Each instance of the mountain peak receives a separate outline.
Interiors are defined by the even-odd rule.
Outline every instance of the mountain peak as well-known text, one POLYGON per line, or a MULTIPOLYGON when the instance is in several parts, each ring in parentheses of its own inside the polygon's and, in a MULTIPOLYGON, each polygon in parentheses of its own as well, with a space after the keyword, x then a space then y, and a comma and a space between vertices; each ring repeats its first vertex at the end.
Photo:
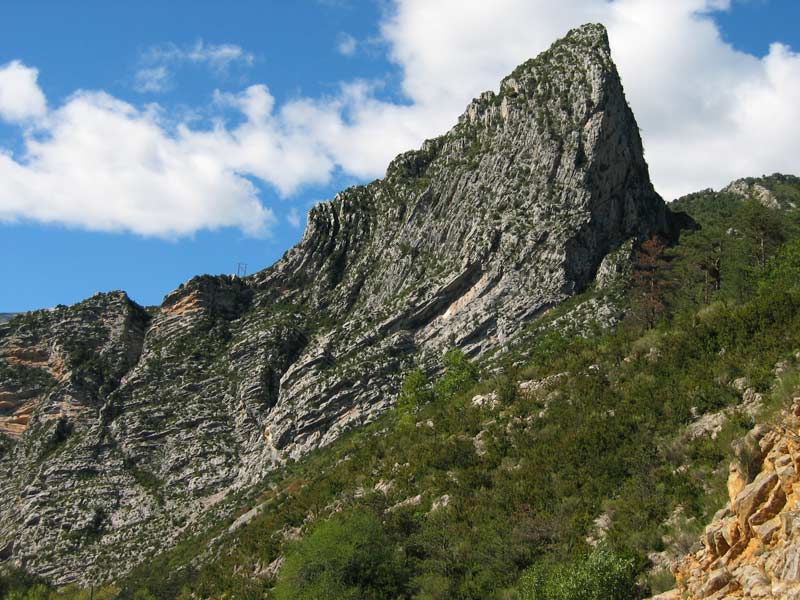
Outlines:
POLYGON ((606 28, 601 24, 589 23, 570 31, 563 37, 553 43, 548 49, 536 56, 520 64, 504 82, 509 79, 517 78, 529 71, 555 68, 558 72, 560 64, 563 68, 569 65, 585 68, 590 62, 599 66, 601 70, 612 72, 616 75, 616 69, 611 56, 611 50, 606 28))
POLYGON ((0 500, 0 543, 13 537, 15 557, 58 581, 98 578, 127 564, 121 557, 141 554, 119 530, 134 531, 145 547, 164 548, 163 524, 193 517, 209 507, 206 500, 258 481, 285 462, 333 441, 345 430, 373 421, 394 403, 403 374, 416 365, 434 372, 445 349, 454 346, 475 357, 509 344, 529 322, 591 285, 604 261, 634 241, 670 229, 669 211, 651 185, 637 126, 612 61, 603 26, 588 25, 574 31, 503 80, 499 95, 488 91, 472 102, 452 130, 391 161, 385 179, 350 188, 312 209, 303 239, 273 266, 248 278, 198 276, 167 296, 160 308, 146 311, 128 302, 96 301, 11 321, 0 334, 0 354, 25 363, 25 380, 0 380, 0 394, 15 398, 5 418, 20 443, 1 460, 7 483, 0 500), (98 553, 67 553, 68 540, 57 533, 65 527, 102 537, 104 562, 84 568, 98 553), (83 501, 85 472, 103 473, 91 482, 92 506, 83 501), (37 495, 20 509, 16 494, 35 486, 37 495), (43 460, 53 476, 35 480, 43 460), (34 520, 49 523, 45 529, 28 527, 34 520), (50 556, 70 556, 53 565, 50 556))
POLYGON ((562 38, 561 42, 572 42, 584 46, 594 46, 610 50, 607 28, 601 23, 587 23, 571 30, 562 38))

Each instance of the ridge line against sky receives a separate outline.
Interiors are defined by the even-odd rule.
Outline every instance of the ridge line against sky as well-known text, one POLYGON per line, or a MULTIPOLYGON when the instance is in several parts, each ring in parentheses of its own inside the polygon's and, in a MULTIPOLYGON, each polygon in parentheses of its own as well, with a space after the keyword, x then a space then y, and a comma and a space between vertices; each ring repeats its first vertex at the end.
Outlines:
MULTIPOLYGON (((329 33, 327 53, 354 66, 347 74, 305 93, 288 81, 275 82, 261 66, 277 62, 250 40, 237 39, 234 28, 225 39, 184 31, 181 40, 163 38, 115 60, 135 63, 119 80, 88 86, 61 81, 57 91, 50 83, 56 74, 46 60, 34 61, 12 47, 0 47, 0 220, 8 231, 65 225, 75 236, 79 230, 131 234, 152 239, 202 241, 207 232, 238 231, 249 239, 270 239, 274 247, 264 266, 297 238, 305 209, 345 185, 381 176, 394 156, 450 129, 471 99, 486 89, 497 89, 500 79, 574 27, 589 21, 605 23, 628 97, 640 125, 654 184, 667 199, 706 187, 720 187, 738 177, 779 171, 797 172, 800 153, 800 65, 796 39, 775 39, 763 56, 738 49, 737 37, 748 33, 721 27, 725 16, 748 10, 791 10, 789 2, 710 0, 539 0, 498 0, 492 3, 460 0, 395 0, 385 3, 322 0, 303 5, 304 15, 339 16, 338 29, 329 33), (191 98, 181 97, 187 72, 209 84, 191 98), (370 22, 356 25, 362 12, 370 22)), ((264 28, 276 35, 280 22, 265 21, 264 28)), ((292 55, 278 57, 291 68, 292 55)), ((318 79, 329 77, 321 68, 318 79)))

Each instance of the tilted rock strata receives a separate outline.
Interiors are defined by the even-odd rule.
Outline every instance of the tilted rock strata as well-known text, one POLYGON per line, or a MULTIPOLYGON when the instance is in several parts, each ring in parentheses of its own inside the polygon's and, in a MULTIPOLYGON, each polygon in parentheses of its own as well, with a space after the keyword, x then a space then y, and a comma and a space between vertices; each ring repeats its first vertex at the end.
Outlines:
MULTIPOLYGON (((0 545, 15 562, 60 582, 97 580, 115 576, 169 545, 211 510, 224 510, 226 492, 252 485, 285 460, 335 440, 344 430, 371 421, 392 404, 402 373, 416 363, 433 369, 445 347, 456 344, 475 357, 505 342, 526 323, 592 283, 605 258, 630 240, 672 231, 670 214, 650 183, 637 125, 627 104, 602 26, 590 25, 574 31, 541 56, 522 65, 501 83, 499 94, 488 92, 472 102, 453 130, 392 161, 383 180, 349 189, 311 210, 304 239, 273 266, 249 278, 199 276, 166 297, 161 307, 145 312, 120 293, 100 295, 74 307, 22 316, 0 327, 0 354, 3 366, 1 422, 0 545), (9 372, 16 360, 26 370, 9 372)), ((623 268, 613 260, 602 269, 603 284, 623 268)))

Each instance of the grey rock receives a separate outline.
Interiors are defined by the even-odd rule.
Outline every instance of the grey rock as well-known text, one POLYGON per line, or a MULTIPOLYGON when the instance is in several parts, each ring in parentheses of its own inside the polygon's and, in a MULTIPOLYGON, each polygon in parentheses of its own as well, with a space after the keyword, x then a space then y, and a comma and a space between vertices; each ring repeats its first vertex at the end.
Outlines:
POLYGON ((788 550, 783 569, 780 575, 781 579, 788 582, 800 582, 800 548, 794 546, 788 550))
POLYGON ((721 192, 731 194, 746 200, 754 200, 766 207, 775 210, 789 210, 797 208, 796 202, 779 191, 779 185, 797 185, 800 181, 799 177, 776 173, 772 175, 759 178, 748 178, 736 180, 721 190, 721 192))
POLYGON ((749 182, 746 180, 736 180, 720 191, 741 196, 745 198, 752 198, 768 208, 776 209, 780 209, 780 204, 774 194, 768 189, 759 183, 755 182, 749 182))
POLYGON ((710 574, 705 585, 700 592, 700 597, 705 598, 726 587, 733 578, 730 572, 725 569, 726 568, 721 568, 710 574))
MULTIPOLYGON (((108 581, 176 542, 184 530, 204 517, 231 515, 226 494, 253 485, 285 462, 334 441, 346 430, 373 421, 393 404, 403 374, 416 363, 434 372, 445 349, 455 344, 474 357, 511 342, 525 324, 596 282, 599 290, 624 277, 633 243, 655 234, 674 235, 675 220, 651 185, 636 121, 627 103, 603 26, 589 25, 573 31, 542 55, 518 67, 499 87, 473 101, 450 132, 394 159, 382 180, 348 189, 311 210, 303 239, 272 267, 249 277, 197 276, 165 297, 162 306, 145 311, 120 292, 96 296, 80 304, 21 315, 0 328, 0 548, 13 542, 13 560, 60 583, 108 581)), ((620 314, 607 299, 594 298, 563 317, 565 323, 613 322, 620 314)))

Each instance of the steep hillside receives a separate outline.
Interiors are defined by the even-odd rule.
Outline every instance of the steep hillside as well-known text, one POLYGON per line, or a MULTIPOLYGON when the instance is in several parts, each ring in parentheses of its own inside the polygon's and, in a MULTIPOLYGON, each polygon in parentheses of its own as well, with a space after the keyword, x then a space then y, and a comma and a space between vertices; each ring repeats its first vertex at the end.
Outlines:
POLYGON ((488 92, 472 102, 451 132, 393 160, 383 180, 347 190, 311 211, 303 240, 271 268, 247 278, 198 276, 167 296, 159 308, 147 312, 119 292, 98 295, 77 305, 21 315, 0 326, 0 544, 7 559, 57 583, 111 579, 202 527, 203 519, 226 515, 236 504, 235 491, 244 491, 290 460, 336 440, 344 431, 373 421, 393 405, 402 375, 415 365, 435 372, 445 349, 454 345, 475 358, 506 343, 522 326, 591 285, 604 261, 625 243, 676 233, 674 221, 650 183, 636 122, 627 104, 603 26, 588 25, 574 31, 503 80, 498 94, 488 92))
MULTIPOLYGON (((682 586, 696 591, 726 558, 722 539, 745 540, 749 549, 737 553, 724 586, 780 583, 794 538, 773 530, 776 511, 794 511, 792 490, 781 505, 775 476, 759 481, 760 466, 792 478, 784 455, 794 456, 793 421, 775 421, 800 392, 800 236, 793 226, 798 210, 766 207, 751 197, 704 192, 692 208, 695 219, 721 225, 685 232, 671 249, 651 240, 617 253, 618 262, 607 260, 596 285, 520 328, 503 353, 486 353, 473 362, 455 348, 444 355, 442 372, 429 376, 417 369, 406 374, 396 406, 365 425, 273 472, 263 481, 220 502, 234 508, 195 522, 172 549, 144 561, 125 576, 95 591, 95 598, 272 598, 279 600, 321 598, 373 598, 539 600, 635 600, 682 586), (721 513, 725 527, 712 530, 716 554, 697 555, 702 529, 729 500, 729 493, 750 495, 747 513, 761 516, 734 532, 738 517, 721 513), (577 318, 587 306, 600 306, 611 289, 625 315, 618 328, 593 328, 577 318), (756 213, 780 225, 768 237, 766 264, 761 266, 762 240, 740 224, 756 213), (701 267, 720 253, 723 288, 706 289, 701 267), (686 575, 672 576, 687 552, 693 555, 686 575), (762 577, 753 579, 746 560, 758 567, 771 556, 762 577), (738 464, 731 491, 726 487, 733 457, 738 464), (771 545, 753 541, 764 524, 771 545), (730 221, 741 225, 739 234, 729 233, 730 221)), ((47 587, 33 588, 20 576, 0 581, 1 586, 37 589, 47 598, 47 587)), ((84 598, 89 590, 66 589, 52 595, 55 600, 84 598)))

